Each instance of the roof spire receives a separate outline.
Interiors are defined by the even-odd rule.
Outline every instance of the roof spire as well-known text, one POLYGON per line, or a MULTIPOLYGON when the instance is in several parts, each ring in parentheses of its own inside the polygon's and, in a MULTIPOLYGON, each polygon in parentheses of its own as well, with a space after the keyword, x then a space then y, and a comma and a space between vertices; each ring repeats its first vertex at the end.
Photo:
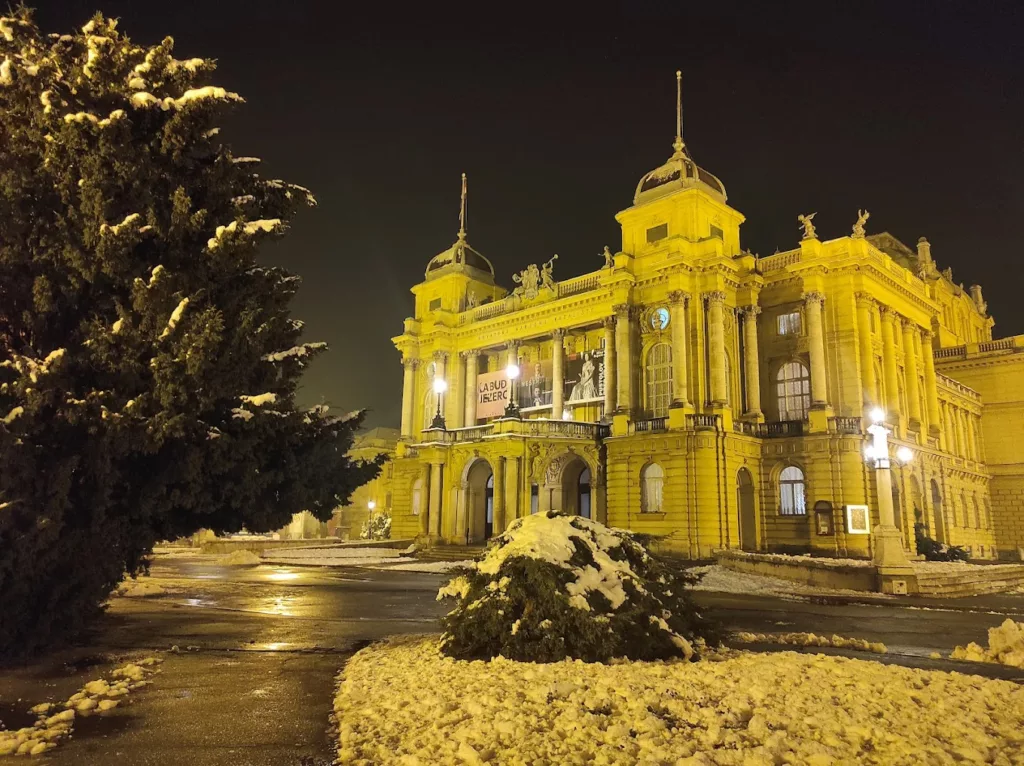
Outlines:
POLYGON ((684 145, 682 137, 682 113, 681 90, 681 70, 676 70, 677 97, 676 120, 676 135, 673 147, 677 154, 682 152, 684 145))
POLYGON ((458 239, 461 243, 466 241, 466 214, 467 192, 467 176, 463 171, 462 177, 460 215, 459 218, 460 225, 458 235, 458 239))

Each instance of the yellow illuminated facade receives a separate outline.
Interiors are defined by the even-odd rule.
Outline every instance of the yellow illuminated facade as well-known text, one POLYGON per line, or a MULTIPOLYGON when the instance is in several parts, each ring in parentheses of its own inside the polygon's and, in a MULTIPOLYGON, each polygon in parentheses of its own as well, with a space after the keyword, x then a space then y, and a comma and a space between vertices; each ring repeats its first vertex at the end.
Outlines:
POLYGON ((1024 343, 991 340, 993 323, 978 287, 965 290, 937 267, 924 237, 913 250, 888 234, 865 235, 866 214, 861 214, 849 236, 821 239, 811 215, 801 217, 791 250, 760 258, 741 248, 742 213, 730 206, 723 182, 695 164, 678 130, 670 160, 641 178, 630 206, 617 215, 622 243, 597 271, 556 281, 557 259, 528 267, 514 277, 512 291, 498 284, 491 263, 468 243, 464 221, 455 244, 429 261, 424 280, 412 288, 416 308, 395 340, 404 368, 401 432, 387 481, 395 538, 416 537, 434 543, 479 544, 518 517, 546 508, 581 513, 618 527, 660 536, 663 548, 683 556, 704 558, 717 549, 807 550, 844 556, 869 556, 872 544, 859 506, 868 506, 868 527, 878 523, 873 471, 864 458, 866 413, 882 406, 893 430, 892 449, 909 446, 914 459, 892 465, 896 518, 908 550, 913 546, 915 513, 938 540, 967 547, 975 558, 993 558, 1024 545, 1024 454, 1001 424, 987 419, 975 379, 1012 377, 1001 389, 1021 433, 1024 410, 1024 343), (985 461, 989 445, 999 445, 1000 475, 985 461), (993 343, 1001 344, 997 361, 981 361, 993 343), (503 409, 511 399, 520 411, 503 409))

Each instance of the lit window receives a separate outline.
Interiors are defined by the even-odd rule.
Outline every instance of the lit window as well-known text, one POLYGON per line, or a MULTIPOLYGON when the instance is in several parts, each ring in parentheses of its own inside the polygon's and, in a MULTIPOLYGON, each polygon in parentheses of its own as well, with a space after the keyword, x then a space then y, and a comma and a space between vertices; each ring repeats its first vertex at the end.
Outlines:
POLYGON ((672 363, 671 348, 668 343, 656 343, 648 352, 646 368, 646 378, 647 408, 654 417, 666 417, 672 400, 672 363))
POLYGON ((668 327, 670 320, 670 314, 667 308, 661 307, 652 312, 650 322, 652 329, 658 331, 666 329, 668 327))
POLYGON ((779 415, 779 419, 783 421, 807 419, 811 401, 809 372, 803 364, 797 361, 784 364, 777 373, 777 399, 779 415))
POLYGON ((723 230, 719 227, 711 224, 710 229, 710 237, 720 239, 724 239, 723 230))
POLYGON ((660 465, 653 463, 646 466, 641 473, 641 511, 645 513, 656 513, 663 511, 663 498, 664 472, 660 465))
POLYGON ((423 478, 418 478, 413 486, 412 492, 411 509, 413 514, 416 515, 420 514, 422 500, 423 478))
POLYGON ((667 223, 664 223, 647 229, 646 235, 648 243, 654 243, 667 237, 667 223))
POLYGON ((806 515, 805 492, 804 475, 802 470, 795 466, 789 466, 781 472, 779 481, 780 489, 780 515, 806 515))
POLYGON ((439 310, 441 307, 442 302, 441 298, 435 298, 430 301, 428 308, 428 310, 432 311, 439 310))
POLYGON ((801 316, 799 311, 785 314, 782 314, 777 317, 777 331, 778 335, 799 335, 801 331, 801 316))

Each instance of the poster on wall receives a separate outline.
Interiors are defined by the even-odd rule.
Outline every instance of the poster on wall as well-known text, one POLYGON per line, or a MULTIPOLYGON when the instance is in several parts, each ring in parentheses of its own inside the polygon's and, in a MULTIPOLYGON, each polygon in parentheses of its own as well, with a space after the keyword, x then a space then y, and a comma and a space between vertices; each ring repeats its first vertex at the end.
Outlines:
POLYGON ((504 370, 500 370, 495 372, 485 373, 478 376, 477 385, 477 419, 490 419, 502 416, 509 402, 510 382, 504 370))
POLYGON ((564 399, 565 403, 588 402, 603 400, 606 382, 604 356, 603 348, 566 355, 564 366, 564 399))
POLYGON ((870 534, 870 517, 868 505, 846 505, 847 519, 847 534, 870 534))
POLYGON ((518 384, 518 405, 523 410, 550 407, 552 402, 551 365, 551 359, 538 362, 526 362, 521 365, 521 377, 518 384))

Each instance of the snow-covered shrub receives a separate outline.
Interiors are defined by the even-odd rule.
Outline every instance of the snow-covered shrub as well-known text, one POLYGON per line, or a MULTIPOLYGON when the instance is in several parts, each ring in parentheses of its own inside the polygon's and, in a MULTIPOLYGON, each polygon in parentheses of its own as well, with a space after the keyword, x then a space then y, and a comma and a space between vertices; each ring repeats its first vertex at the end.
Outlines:
POLYGON ((391 535, 391 528, 392 520, 389 512, 383 512, 374 514, 362 523, 360 535, 360 539, 369 540, 381 540, 390 539, 391 535))
POLYGON ((968 561, 969 553, 963 548, 959 546, 950 546, 935 540, 927 536, 925 525, 920 521, 921 517, 920 511, 915 513, 917 520, 914 526, 916 547, 917 553, 923 555, 929 561, 968 561))
POLYGON ((718 628, 699 613, 686 590, 697 578, 661 564, 629 533, 581 517, 546 511, 514 521, 504 533, 492 540, 485 556, 472 567, 456 570, 454 578, 439 591, 438 599, 455 598, 455 607, 443 620, 442 651, 459 659, 488 659, 499 655, 518 661, 549 662, 570 658, 602 662, 621 657, 644 660, 694 656, 701 643, 718 644, 718 628))

